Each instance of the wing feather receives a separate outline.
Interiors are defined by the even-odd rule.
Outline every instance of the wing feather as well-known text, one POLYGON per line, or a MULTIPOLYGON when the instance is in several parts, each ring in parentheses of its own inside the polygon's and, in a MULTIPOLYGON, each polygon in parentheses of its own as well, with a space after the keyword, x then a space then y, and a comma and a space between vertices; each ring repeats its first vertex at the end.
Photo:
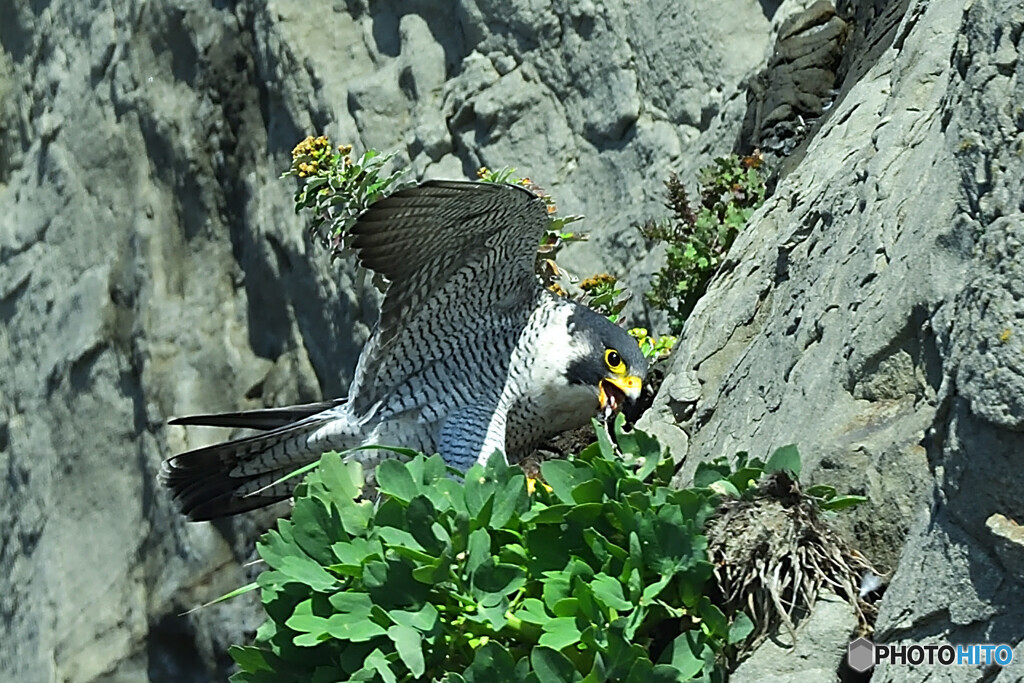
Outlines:
POLYGON ((352 245, 363 265, 388 279, 388 284, 376 330, 361 358, 351 394, 357 411, 385 397, 413 372, 457 353, 457 336, 464 344, 487 343, 509 326, 508 317, 531 310, 540 289, 534 270, 538 245, 548 222, 546 205, 534 192, 516 185, 457 181, 430 181, 397 192, 367 208, 352 228, 352 245), (410 344, 410 339, 430 341, 434 346, 410 344))
MULTIPOLYGON (((495 255, 500 268, 489 277, 499 283, 522 284, 524 294, 532 290, 535 254, 547 222, 546 206, 537 195, 523 187, 503 184, 450 181, 428 181, 418 186, 402 190, 372 205, 352 228, 353 246, 364 266, 386 277, 390 283, 381 311, 380 334, 384 341, 401 331, 403 314, 442 289, 454 272, 467 263, 496 248, 501 251, 495 255)), ((508 293, 483 290, 474 292, 482 308, 501 302, 508 306, 508 293)))

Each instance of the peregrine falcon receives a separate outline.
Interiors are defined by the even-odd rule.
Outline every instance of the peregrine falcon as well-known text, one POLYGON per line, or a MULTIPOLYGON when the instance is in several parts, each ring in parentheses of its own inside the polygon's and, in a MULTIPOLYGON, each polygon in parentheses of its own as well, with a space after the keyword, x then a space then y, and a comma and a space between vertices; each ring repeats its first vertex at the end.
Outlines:
MULTIPOLYGON (((161 475, 183 513, 196 522, 248 511, 290 497, 295 481, 277 481, 290 472, 319 459, 322 453, 377 443, 439 454, 461 472, 501 450, 511 463, 523 458, 541 439, 585 424, 592 416, 630 410, 640 396, 648 365, 633 337, 601 315, 544 289, 534 272, 537 248, 548 222, 546 205, 534 192, 516 185, 474 182, 428 181, 374 202, 351 228, 352 247, 363 266, 384 277, 388 283, 377 324, 358 361, 348 398, 282 408, 185 417, 172 420, 171 424, 250 428, 263 433, 193 450, 168 458, 161 475)), ((346 457, 359 459, 370 476, 379 460, 396 455, 383 449, 357 450, 346 457)))

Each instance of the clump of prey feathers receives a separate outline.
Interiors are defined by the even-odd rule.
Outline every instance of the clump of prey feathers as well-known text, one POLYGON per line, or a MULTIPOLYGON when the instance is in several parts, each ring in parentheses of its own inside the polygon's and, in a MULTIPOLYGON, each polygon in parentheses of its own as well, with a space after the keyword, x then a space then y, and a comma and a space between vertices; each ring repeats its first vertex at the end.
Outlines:
MULTIPOLYGON (((602 316, 543 289, 533 271, 537 246, 548 221, 545 204, 526 188, 491 183, 428 181, 380 200, 365 211, 352 229, 352 245, 363 265, 385 277, 389 283, 375 330, 360 356, 348 398, 282 408, 177 418, 171 424, 251 428, 263 433, 189 451, 165 460, 162 477, 183 513, 193 520, 206 520, 254 509, 291 496, 294 481, 274 483, 295 469, 318 459, 323 452, 373 444, 398 446, 428 453, 439 452, 449 464, 464 471, 500 449, 514 463, 545 437, 582 425, 601 410, 606 416, 631 406, 639 396, 648 365, 634 339, 602 316)), ((360 450, 347 456, 361 460, 368 474, 382 458, 395 456, 387 450, 360 450)))

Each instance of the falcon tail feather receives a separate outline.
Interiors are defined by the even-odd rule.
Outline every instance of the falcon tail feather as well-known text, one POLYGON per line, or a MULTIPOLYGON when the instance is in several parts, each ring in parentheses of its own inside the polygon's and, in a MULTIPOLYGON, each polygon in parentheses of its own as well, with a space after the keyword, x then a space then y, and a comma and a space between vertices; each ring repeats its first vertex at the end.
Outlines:
MULTIPOLYGON (((173 498, 183 514, 193 521, 204 521, 233 515, 268 505, 291 497, 297 480, 274 483, 300 467, 319 459, 321 451, 344 448, 344 443, 335 443, 321 448, 308 445, 308 437, 325 424, 337 419, 337 415, 322 412, 340 403, 340 400, 275 409, 192 416, 174 420, 171 424, 243 427, 264 430, 261 434, 239 438, 181 453, 164 461, 160 479, 171 490, 173 498)), ((359 442, 354 436, 352 446, 359 442)))
POLYGON ((168 421, 168 425, 193 426, 206 426, 263 430, 272 430, 292 424, 328 409, 337 407, 347 402, 347 398, 338 398, 330 400, 304 404, 300 404, 279 408, 270 408, 231 412, 189 415, 173 418, 168 421))

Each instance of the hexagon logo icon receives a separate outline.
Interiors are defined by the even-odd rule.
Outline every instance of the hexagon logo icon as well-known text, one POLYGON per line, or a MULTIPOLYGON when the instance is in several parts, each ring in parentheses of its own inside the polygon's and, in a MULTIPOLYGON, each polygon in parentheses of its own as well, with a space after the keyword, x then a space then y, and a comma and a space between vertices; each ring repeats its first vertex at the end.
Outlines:
POLYGON ((874 666, 874 644, 865 638, 861 637, 851 642, 848 648, 848 663, 851 669, 857 672, 865 672, 874 666))

